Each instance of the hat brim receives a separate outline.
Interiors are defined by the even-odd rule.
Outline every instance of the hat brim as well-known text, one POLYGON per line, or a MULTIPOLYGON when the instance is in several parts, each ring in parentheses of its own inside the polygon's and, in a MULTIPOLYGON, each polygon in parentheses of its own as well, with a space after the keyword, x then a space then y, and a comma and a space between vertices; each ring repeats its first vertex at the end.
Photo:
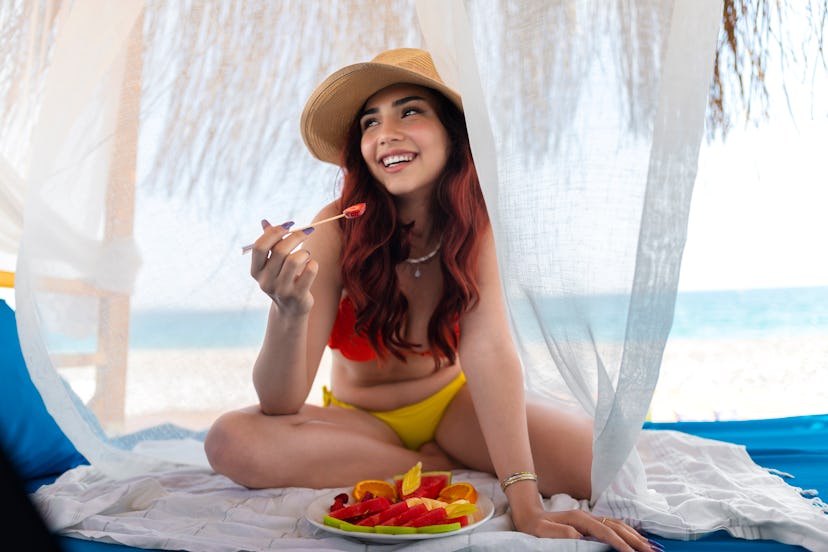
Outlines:
POLYGON ((359 110, 370 96, 388 86, 403 83, 418 85, 434 89, 443 94, 462 111, 462 102, 459 94, 441 82, 405 68, 374 62, 365 62, 347 66, 334 73, 319 85, 307 102, 300 121, 300 128, 303 139, 310 152, 320 160, 340 165, 347 133, 359 110))

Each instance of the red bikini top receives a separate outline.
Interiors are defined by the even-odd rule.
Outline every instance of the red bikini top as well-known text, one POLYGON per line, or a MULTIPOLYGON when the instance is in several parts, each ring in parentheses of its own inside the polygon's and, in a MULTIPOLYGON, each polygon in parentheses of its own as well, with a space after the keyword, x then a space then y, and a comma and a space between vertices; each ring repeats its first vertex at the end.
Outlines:
MULTIPOLYGON (((369 340, 357 334, 355 330, 356 318, 355 308, 351 300, 346 295, 339 304, 338 311, 327 345, 332 349, 338 349, 345 358, 355 361, 367 361, 375 359, 377 355, 369 340)), ((431 356, 430 351, 409 353, 425 356, 431 356)), ((459 336, 459 324, 455 324, 455 334, 459 336)))
POLYGON ((369 340, 357 334, 355 330, 356 316, 354 305, 348 297, 344 297, 339 304, 338 311, 328 343, 330 348, 339 350, 345 358, 355 361, 367 361, 377 358, 376 353, 369 340))

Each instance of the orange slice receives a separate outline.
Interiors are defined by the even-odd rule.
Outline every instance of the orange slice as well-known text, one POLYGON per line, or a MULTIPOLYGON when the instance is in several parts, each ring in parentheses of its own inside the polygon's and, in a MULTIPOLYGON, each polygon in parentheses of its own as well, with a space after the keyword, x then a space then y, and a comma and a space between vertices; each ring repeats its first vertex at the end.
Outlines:
POLYGON ((388 498, 391 501, 396 501, 397 497, 396 487, 392 484, 386 481, 380 480, 364 480, 357 483, 354 488, 352 493, 356 501, 361 501, 369 491, 375 498, 380 497, 388 498))
POLYGON ((450 503, 460 500, 466 500, 471 503, 476 503, 477 499, 477 491, 471 484, 464 482, 460 482, 449 485, 443 488, 438 495, 438 500, 441 500, 450 503))

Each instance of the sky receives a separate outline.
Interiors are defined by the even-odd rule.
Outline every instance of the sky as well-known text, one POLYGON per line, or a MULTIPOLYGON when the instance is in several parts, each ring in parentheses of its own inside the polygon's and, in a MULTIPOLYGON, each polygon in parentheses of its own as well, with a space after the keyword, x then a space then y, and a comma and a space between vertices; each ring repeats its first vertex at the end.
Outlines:
POLYGON ((683 258, 680 285, 681 290, 822 286, 828 285, 828 257, 825 242, 828 231, 828 176, 825 163, 828 151, 828 112, 819 120, 803 121, 796 130, 790 120, 780 119, 760 129, 738 130, 723 143, 705 144, 700 151, 699 168, 692 199, 687 241, 683 258))
POLYGON ((828 70, 819 66, 813 74, 813 81, 797 77, 800 73, 790 70, 785 75, 786 97, 779 83, 779 73, 770 72, 768 78, 772 101, 769 120, 756 126, 734 128, 725 140, 702 144, 691 206, 687 241, 683 258, 679 288, 683 290, 706 289, 739 289, 812 286, 828 286, 828 259, 825 242, 828 231, 828 175, 825 158, 828 153, 828 70))

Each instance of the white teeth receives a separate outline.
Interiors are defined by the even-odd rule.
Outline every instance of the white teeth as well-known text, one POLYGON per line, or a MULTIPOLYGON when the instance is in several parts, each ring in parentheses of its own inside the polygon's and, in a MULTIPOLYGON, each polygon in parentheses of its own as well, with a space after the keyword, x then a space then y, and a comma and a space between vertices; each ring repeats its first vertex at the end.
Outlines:
POLYGON ((387 167, 398 163, 411 161, 413 159, 413 155, 409 154, 405 154, 403 155, 394 155, 386 157, 382 159, 382 163, 387 167))

